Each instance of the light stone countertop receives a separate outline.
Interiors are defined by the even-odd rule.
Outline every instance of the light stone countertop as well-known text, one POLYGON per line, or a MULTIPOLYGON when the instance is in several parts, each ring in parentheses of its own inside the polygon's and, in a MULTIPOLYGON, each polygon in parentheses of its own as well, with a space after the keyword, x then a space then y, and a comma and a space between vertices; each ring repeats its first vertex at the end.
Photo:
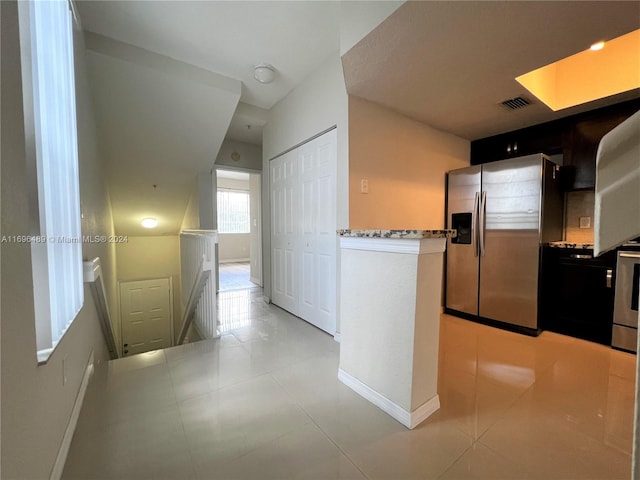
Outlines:
POLYGON ((577 249, 594 249, 594 243, 579 243, 563 241, 556 241, 554 242, 549 242, 549 246, 554 248, 577 249))
POLYGON ((340 230, 337 230, 337 234, 342 237, 357 238, 378 238, 401 239, 417 239, 440 238, 451 238, 456 236, 456 230, 438 229, 440 230, 384 230, 362 229, 344 229, 340 230))

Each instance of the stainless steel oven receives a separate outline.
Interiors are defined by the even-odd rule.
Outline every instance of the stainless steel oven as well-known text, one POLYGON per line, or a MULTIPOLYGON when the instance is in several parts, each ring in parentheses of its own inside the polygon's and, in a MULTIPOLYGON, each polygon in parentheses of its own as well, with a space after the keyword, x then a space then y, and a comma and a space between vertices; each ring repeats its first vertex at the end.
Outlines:
POLYGON ((640 272, 640 249, 629 246, 629 250, 622 246, 617 255, 616 282, 614 308, 614 315, 612 339, 612 347, 632 352, 637 352, 638 311, 640 272))

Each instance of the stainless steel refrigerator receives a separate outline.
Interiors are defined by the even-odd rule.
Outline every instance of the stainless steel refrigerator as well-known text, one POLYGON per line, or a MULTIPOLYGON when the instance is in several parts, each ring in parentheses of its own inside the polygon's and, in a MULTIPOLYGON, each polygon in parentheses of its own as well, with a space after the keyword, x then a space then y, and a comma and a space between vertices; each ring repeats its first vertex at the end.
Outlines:
POLYGON ((458 231, 457 237, 448 240, 446 255, 445 312, 466 318, 534 335, 539 333, 538 318, 539 269, 543 242, 563 240, 563 195, 559 187, 558 166, 542 153, 469 167, 447 172, 447 226, 458 231))

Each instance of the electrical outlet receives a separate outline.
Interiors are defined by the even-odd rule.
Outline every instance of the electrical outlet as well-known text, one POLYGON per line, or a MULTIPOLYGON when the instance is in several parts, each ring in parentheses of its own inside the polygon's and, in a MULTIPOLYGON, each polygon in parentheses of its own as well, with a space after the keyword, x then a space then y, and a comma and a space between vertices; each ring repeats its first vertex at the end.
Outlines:
POLYGON ((360 188, 360 193, 367 194, 368 192, 368 179, 361 179, 360 188))
POLYGON ((583 217, 579 217, 579 228, 584 229, 585 229, 591 228, 591 217, 587 216, 583 217))

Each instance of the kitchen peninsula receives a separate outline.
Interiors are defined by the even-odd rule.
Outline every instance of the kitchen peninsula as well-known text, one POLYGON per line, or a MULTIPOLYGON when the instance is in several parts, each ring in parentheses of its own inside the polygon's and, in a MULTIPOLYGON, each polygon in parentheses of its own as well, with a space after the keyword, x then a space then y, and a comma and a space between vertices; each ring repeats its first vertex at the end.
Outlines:
POLYGON ((413 428, 440 408, 437 390, 439 327, 440 319, 444 252, 447 238, 455 236, 455 230, 339 230, 341 253, 341 285, 340 289, 341 327, 340 365, 338 376, 342 382, 389 414, 408 428, 413 428))

